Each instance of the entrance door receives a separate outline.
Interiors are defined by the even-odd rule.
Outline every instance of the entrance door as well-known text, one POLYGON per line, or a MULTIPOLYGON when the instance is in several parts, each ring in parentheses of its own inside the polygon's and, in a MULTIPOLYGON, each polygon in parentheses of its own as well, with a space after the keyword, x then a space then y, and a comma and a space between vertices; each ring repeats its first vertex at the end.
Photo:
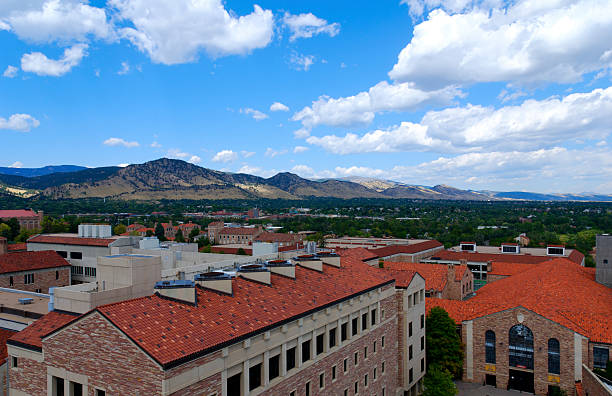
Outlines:
POLYGON ((528 372, 510 369, 509 372, 509 377, 508 388, 517 390, 525 392, 534 393, 534 376, 532 372, 528 372))
POLYGON ((486 385, 496 387, 496 375, 486 374, 485 381, 486 385))

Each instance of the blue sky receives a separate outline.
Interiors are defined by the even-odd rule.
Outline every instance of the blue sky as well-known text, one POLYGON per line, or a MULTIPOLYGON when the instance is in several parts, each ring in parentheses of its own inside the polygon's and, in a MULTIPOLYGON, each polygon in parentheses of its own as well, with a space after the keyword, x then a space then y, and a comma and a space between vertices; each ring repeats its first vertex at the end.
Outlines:
POLYGON ((3 147, 0 166, 36 167, 51 164, 102 166, 143 162, 162 157, 180 158, 208 168, 270 176, 284 170, 312 178, 366 176, 424 185, 444 184, 480 190, 527 190, 543 192, 612 192, 612 158, 609 137, 612 126, 612 2, 600 0, 501 1, 497 0, 315 1, 128 0, 88 1, 72 0, 4 0, 0 6, 0 134, 3 147))

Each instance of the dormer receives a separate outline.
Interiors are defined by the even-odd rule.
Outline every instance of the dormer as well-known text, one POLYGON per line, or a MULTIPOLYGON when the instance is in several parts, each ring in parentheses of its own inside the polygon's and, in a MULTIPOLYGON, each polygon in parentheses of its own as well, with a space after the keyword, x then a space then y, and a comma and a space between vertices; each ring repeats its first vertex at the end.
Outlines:
POLYGON ((472 252, 476 252, 476 243, 474 242, 461 242, 460 245, 460 250, 463 251, 472 252))
POLYGON ((519 254, 520 252, 520 248, 519 244, 515 243, 502 243, 501 246, 501 253, 512 254, 519 254))
POLYGON ((547 248, 547 255, 550 256, 564 256, 565 254, 565 246, 563 245, 548 245, 547 248))

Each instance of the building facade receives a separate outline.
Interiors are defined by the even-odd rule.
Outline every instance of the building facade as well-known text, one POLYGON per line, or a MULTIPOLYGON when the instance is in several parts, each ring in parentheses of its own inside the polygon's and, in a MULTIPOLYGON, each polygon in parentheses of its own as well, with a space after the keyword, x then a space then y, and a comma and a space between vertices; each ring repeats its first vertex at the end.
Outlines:
POLYGON ((36 212, 30 209, 31 210, 0 210, 0 220, 6 221, 12 218, 17 219, 22 230, 40 230, 43 218, 43 211, 36 212))
POLYGON ((0 254, 0 287, 15 289, 40 293, 48 293, 50 287, 58 287, 70 285, 70 264, 56 252, 48 250, 49 251, 25 252, 17 252, 0 254))

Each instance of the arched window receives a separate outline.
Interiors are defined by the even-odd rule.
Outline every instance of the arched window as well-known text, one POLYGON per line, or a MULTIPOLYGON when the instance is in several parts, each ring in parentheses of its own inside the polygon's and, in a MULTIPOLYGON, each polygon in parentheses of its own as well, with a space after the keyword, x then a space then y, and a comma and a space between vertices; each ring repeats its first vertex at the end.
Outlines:
POLYGON ((560 342, 556 339, 552 338, 548 340, 548 372, 552 374, 560 374, 560 342))
POLYGON ((496 364, 496 348, 495 344, 496 340, 495 334, 492 330, 487 330, 485 334, 485 351, 486 363, 491 363, 496 364))
POLYGON ((524 368, 529 369, 533 369, 534 365, 533 354, 533 333, 527 326, 520 324, 511 327, 509 334, 509 365, 512 367, 524 368))

